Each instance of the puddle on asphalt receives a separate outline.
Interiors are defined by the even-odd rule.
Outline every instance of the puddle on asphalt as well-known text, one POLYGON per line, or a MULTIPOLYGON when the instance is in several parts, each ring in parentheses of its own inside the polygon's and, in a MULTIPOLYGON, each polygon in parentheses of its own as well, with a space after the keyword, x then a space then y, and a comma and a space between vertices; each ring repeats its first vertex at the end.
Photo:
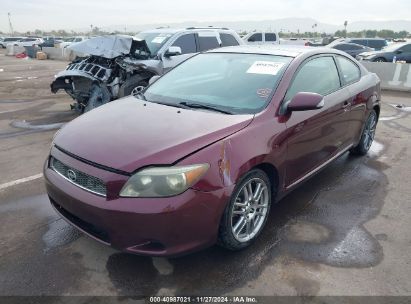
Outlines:
POLYGON ((398 122, 398 120, 407 117, 411 112, 411 108, 410 106, 406 106, 402 104, 389 104, 395 111, 394 115, 388 116, 383 116, 378 119, 381 121, 387 126, 398 131, 409 133, 411 133, 411 128, 408 127, 398 122))
POLYGON ((34 130, 39 130, 44 131, 58 129, 62 127, 65 123, 66 122, 58 123, 44 124, 36 125, 31 123, 24 120, 20 120, 18 121, 13 121, 11 124, 12 127, 23 129, 34 130))
POLYGON ((378 143, 380 142, 374 140, 371 146, 367 155, 368 156, 373 158, 378 156, 382 153, 384 149, 384 145, 382 143, 378 143))
MULTIPOLYGON (((44 252, 48 251, 51 249, 59 247, 70 243, 81 237, 81 233, 70 225, 58 215, 52 208, 49 202, 47 195, 43 194, 24 198, 19 200, 0 204, 0 214, 19 216, 20 212, 29 213, 31 220, 39 218, 37 222, 47 222, 47 230, 42 237, 42 239, 45 245, 44 252)), ((42 225, 37 228, 45 226, 42 225)))
MULTIPOLYGON (((372 157, 354 157, 346 154, 271 208, 270 217, 264 231, 252 247, 238 252, 231 252, 215 246, 203 251, 179 258, 169 259, 154 259, 122 253, 115 253, 109 257, 106 266, 110 278, 120 295, 127 295, 131 296, 161 293, 162 289, 171 290, 177 294, 222 294, 244 286, 260 276, 265 269, 277 261, 296 260, 306 269, 323 264, 335 267, 361 268, 376 266, 383 258, 383 250, 377 239, 364 228, 365 223, 378 215, 383 205, 388 183, 386 176, 379 168, 374 167, 378 155, 383 152, 384 146, 380 143, 375 143, 372 149, 372 157)), ((287 282, 300 294, 315 294, 319 289, 319 283, 315 279, 309 280, 313 288, 305 289, 300 285, 307 281, 307 277, 291 275, 287 282)))
POLYGON ((82 233, 73 227, 61 218, 48 224, 48 229, 46 233, 42 237, 45 247, 44 251, 46 252, 53 249, 69 244, 82 236, 82 233))

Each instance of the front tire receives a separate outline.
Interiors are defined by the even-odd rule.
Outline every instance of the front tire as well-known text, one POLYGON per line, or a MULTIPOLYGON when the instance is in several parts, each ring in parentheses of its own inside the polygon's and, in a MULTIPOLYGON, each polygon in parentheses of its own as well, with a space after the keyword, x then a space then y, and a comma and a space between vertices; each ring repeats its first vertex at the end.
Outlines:
POLYGON ((377 123, 377 114, 375 110, 372 110, 368 117, 363 130, 360 141, 357 146, 356 146, 350 150, 350 153, 354 155, 366 155, 369 150, 371 146, 375 136, 376 127, 377 123))
POLYGON ((259 169, 253 169, 242 178, 233 191, 230 201, 225 210, 219 228, 219 237, 218 244, 230 250, 240 250, 252 244, 261 232, 266 223, 271 205, 272 197, 270 180, 265 172, 259 169))
POLYGON ((138 75, 134 75, 124 82, 124 84, 120 87, 118 95, 119 97, 120 98, 131 95, 134 95, 144 90, 148 85, 148 81, 147 79, 143 79, 142 76, 138 75))

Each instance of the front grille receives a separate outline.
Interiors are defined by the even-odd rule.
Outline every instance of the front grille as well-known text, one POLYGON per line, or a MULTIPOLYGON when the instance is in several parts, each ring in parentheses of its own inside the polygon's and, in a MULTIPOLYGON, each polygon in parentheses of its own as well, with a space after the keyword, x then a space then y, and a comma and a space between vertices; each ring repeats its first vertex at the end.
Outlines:
POLYGON ((104 82, 108 79, 111 73, 111 69, 108 69, 99 65, 91 63, 72 63, 65 69, 68 70, 75 70, 82 71, 104 82))
POLYGON ((59 174, 67 180, 72 183, 83 189, 102 196, 106 196, 107 190, 106 192, 106 187, 103 181, 98 178, 91 176, 76 169, 70 167, 53 157, 51 157, 50 162, 50 168, 59 174))

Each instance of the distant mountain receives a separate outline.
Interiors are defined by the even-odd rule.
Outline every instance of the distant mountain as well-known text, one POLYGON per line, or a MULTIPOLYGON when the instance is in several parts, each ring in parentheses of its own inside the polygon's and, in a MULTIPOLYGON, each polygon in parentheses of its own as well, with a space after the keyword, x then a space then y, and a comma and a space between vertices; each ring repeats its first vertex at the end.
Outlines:
MULTIPOLYGON (((335 31, 344 29, 344 25, 338 25, 323 23, 311 18, 284 18, 282 19, 251 21, 231 21, 203 22, 189 21, 178 23, 160 23, 140 25, 114 25, 101 27, 102 30, 109 31, 118 31, 122 32, 125 28, 131 32, 136 32, 144 30, 167 26, 181 28, 193 26, 199 27, 216 26, 227 27, 238 31, 247 30, 245 31, 256 30, 266 30, 300 32, 313 31, 330 33, 334 33, 335 31)), ((388 21, 361 21, 350 23, 348 23, 348 31, 375 30, 389 29, 391 30, 398 31, 405 30, 411 32, 411 20, 392 20, 388 21)))

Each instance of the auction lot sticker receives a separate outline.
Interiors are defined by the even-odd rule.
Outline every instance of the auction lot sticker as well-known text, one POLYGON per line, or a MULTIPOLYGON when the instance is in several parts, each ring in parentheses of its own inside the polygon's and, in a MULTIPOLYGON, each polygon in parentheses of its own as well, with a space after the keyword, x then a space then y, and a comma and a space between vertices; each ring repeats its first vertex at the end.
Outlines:
POLYGON ((277 74, 281 69, 284 65, 285 64, 280 62, 260 61, 255 61, 250 67, 247 71, 246 73, 260 74, 277 75, 277 74))

